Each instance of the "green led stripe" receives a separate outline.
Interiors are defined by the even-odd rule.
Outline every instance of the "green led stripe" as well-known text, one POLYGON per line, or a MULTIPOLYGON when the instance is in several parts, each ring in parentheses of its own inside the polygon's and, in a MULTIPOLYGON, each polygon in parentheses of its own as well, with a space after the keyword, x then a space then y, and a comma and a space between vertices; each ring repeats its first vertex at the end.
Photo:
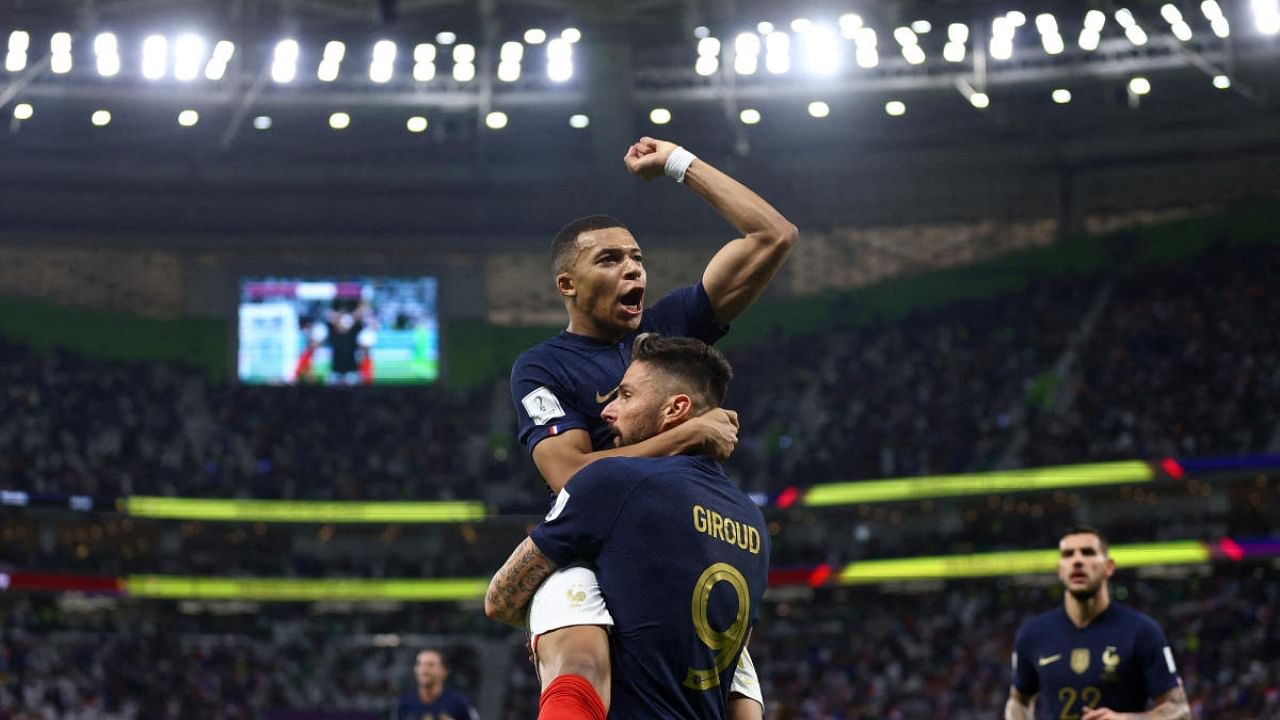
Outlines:
POLYGON ((349 579, 314 579, 214 578, 146 575, 124 578, 123 585, 127 593, 135 597, 179 599, 281 601, 363 601, 386 600, 411 601, 452 601, 481 599, 484 595, 490 580, 482 578, 403 580, 349 579))
MULTIPOLYGON (((1048 573, 1055 571, 1058 555, 1055 549, 863 561, 846 565, 836 578, 834 583, 845 585, 911 580, 933 580, 1048 573)), ((1174 541, 1170 542, 1111 546, 1110 554, 1120 568, 1159 565, 1202 564, 1210 562, 1209 547, 1197 541, 1174 541)))
POLYGON ((938 498, 942 497, 1121 484, 1153 481, 1155 473, 1147 463, 1139 461, 1122 461, 1106 463, 1050 467, 968 474, 896 479, 886 479, 815 485, 806 492, 798 504, 814 507, 938 498))
POLYGON ((135 517, 187 520, 262 522, 335 523, 446 523, 482 520, 487 516, 484 504, 477 502, 357 502, 237 500, 136 496, 124 500, 123 511, 135 517))

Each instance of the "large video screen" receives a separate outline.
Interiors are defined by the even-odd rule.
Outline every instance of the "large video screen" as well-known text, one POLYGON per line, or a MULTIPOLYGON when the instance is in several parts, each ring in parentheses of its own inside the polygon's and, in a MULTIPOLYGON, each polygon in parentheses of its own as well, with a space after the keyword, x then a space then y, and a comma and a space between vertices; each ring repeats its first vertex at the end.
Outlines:
POLYGON ((439 329, 437 313, 437 282, 435 278, 402 279, 376 278, 335 280, 270 278, 247 278, 241 281, 238 332, 238 376, 242 382, 260 384, 310 383, 336 385, 364 385, 390 383, 430 383, 439 376, 439 329))

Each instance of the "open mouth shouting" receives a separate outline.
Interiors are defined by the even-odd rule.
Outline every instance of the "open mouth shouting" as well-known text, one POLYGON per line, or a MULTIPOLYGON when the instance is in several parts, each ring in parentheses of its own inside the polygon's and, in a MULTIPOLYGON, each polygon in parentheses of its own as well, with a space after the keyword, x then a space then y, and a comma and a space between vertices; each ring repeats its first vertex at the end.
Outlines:
POLYGON ((643 308, 643 300, 645 290, 643 286, 635 286, 621 295, 619 299, 620 304, 624 313, 629 316, 638 316, 642 314, 643 308))

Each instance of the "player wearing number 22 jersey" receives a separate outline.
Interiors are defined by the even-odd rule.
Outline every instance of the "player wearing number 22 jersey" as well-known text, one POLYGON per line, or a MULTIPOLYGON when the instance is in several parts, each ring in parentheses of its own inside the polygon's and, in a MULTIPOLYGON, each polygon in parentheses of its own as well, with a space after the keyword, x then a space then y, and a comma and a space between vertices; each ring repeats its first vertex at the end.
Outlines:
POLYGON ((594 563, 602 595, 615 621, 610 643, 614 669, 610 718, 724 718, 731 679, 751 626, 756 621, 768 574, 769 541, 760 510, 726 477, 718 464, 706 456, 680 456, 665 458, 607 458, 593 463, 570 480, 550 517, 530 534, 541 553, 560 567, 581 561, 594 563))

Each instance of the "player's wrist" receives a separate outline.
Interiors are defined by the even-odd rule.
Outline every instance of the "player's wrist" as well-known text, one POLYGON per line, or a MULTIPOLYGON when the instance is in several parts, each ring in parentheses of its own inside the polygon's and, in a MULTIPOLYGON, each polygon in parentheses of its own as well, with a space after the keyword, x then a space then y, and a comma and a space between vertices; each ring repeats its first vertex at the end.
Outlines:
POLYGON ((683 183, 689 166, 698 158, 695 155, 681 146, 677 146, 669 155, 664 166, 664 173, 668 176, 674 179, 679 183, 683 183))

